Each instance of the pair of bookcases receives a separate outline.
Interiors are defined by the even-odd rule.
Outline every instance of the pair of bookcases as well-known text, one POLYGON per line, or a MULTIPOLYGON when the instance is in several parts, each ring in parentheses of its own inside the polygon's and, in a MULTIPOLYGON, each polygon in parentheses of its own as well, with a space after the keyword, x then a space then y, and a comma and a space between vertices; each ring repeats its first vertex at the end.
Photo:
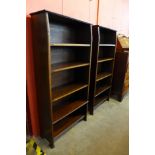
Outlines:
POLYGON ((46 138, 49 142, 51 147, 54 147, 54 141, 60 136, 81 120, 87 120, 87 110, 93 115, 94 108, 105 100, 109 100, 109 97, 111 88, 112 76, 115 52, 116 36, 116 31, 98 26, 93 26, 90 24, 61 15, 44 10, 31 14, 32 30, 33 54, 35 71, 35 75, 38 109, 39 115, 40 131, 41 137, 46 138))

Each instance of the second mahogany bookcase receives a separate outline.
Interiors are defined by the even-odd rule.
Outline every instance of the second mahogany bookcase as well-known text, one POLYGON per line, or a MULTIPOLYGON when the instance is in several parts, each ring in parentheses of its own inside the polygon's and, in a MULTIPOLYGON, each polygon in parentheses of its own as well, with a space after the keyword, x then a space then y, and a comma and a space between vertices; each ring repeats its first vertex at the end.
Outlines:
POLYGON ((116 40, 116 31, 114 30, 103 27, 96 25, 94 25, 93 28, 93 40, 92 51, 91 70, 90 86, 89 93, 89 110, 90 114, 93 114, 94 112, 94 108, 95 108, 102 103, 107 100, 109 100, 111 88, 112 86, 112 79, 114 63, 115 56, 116 40))

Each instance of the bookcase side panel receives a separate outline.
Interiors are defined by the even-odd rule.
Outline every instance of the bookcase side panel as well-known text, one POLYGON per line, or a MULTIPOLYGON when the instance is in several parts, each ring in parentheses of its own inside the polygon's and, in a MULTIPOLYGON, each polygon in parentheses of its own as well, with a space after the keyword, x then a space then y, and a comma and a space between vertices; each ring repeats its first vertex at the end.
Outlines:
POLYGON ((33 50, 33 55, 34 59, 36 88, 37 94, 38 109, 39 113, 40 132, 41 136, 50 140, 52 144, 53 139, 49 137, 52 137, 52 122, 51 113, 52 109, 51 104, 51 83, 50 79, 51 75, 50 70, 50 57, 49 52, 50 54, 49 42, 49 38, 48 19, 48 15, 45 11, 44 13, 33 14, 31 24, 32 22, 32 30, 33 50))

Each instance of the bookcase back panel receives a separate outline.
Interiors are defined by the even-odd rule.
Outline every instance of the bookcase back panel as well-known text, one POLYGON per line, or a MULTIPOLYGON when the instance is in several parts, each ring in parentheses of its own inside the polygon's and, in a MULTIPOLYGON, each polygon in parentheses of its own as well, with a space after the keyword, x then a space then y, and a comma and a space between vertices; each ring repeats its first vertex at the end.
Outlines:
POLYGON ((101 88, 99 87, 107 86, 111 85, 111 77, 108 77, 104 79, 99 81, 99 82, 96 83, 96 88, 101 88))
POLYGON ((51 60, 52 60, 51 62, 52 64, 72 62, 84 62, 88 63, 90 58, 90 48, 88 47, 51 47, 51 60))
POLYGON ((91 39, 90 32, 90 25, 80 24, 69 23, 56 21, 52 21, 54 22, 50 23, 50 42, 53 43, 69 43, 90 44, 91 40, 89 39, 91 39))
POLYGON ((60 121, 55 124, 54 125, 54 129, 53 129, 55 134, 53 135, 56 136, 57 136, 63 132, 64 129, 65 131, 65 127, 66 128, 76 121, 76 120, 80 119, 81 116, 85 115, 86 107, 87 106, 82 106, 82 107, 72 113, 60 121))
POLYGON ((53 110, 59 109, 62 105, 63 106, 69 104, 72 102, 79 100, 83 100, 84 101, 85 100, 86 102, 87 98, 87 93, 88 87, 85 88, 79 91, 75 92, 75 93, 65 97, 53 103, 52 102, 53 110))
POLYGON ((100 43, 103 44, 116 44, 116 32, 115 31, 111 31, 107 29, 100 29, 100 43))
POLYGON ((94 103, 96 104, 100 104, 100 101, 102 103, 104 99, 108 98, 109 94, 109 89, 105 91, 96 97, 95 98, 95 102, 94 103))
POLYGON ((112 64, 113 60, 110 61, 101 63, 98 63, 97 73, 107 72, 111 73, 113 68, 113 62, 112 64))
POLYGON ((89 74, 89 67, 85 66, 87 67, 83 67, 74 69, 67 70, 60 72, 54 73, 52 77, 52 88, 58 87, 61 86, 70 84, 75 83, 83 83, 88 84, 89 74))
POLYGON ((103 47, 99 47, 99 53, 98 58, 114 58, 115 54, 115 47, 105 46, 103 47))

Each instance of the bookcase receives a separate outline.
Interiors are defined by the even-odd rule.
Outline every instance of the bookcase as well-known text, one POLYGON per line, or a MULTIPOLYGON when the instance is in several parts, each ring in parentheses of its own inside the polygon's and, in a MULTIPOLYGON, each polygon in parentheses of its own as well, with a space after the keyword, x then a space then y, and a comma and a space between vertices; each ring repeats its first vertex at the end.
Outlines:
POLYGON ((61 15, 44 10, 31 14, 32 30, 33 52, 35 71, 35 76, 37 96, 38 109, 39 115, 40 133, 41 137, 46 138, 49 142, 51 147, 54 147, 54 141, 63 134, 76 124, 81 120, 87 120, 88 100, 90 75, 92 42, 92 25, 90 24, 61 15))
POLYGON ((125 36, 119 35, 118 34, 117 41, 117 45, 115 59, 114 71, 112 83, 111 97, 115 98, 116 99, 121 102, 126 93, 129 91, 129 38, 125 36))
POLYGON ((115 56, 116 40, 116 31, 114 30, 103 27, 96 25, 94 25, 93 28, 93 40, 92 51, 91 70, 90 88, 89 91, 89 110, 90 114, 93 114, 94 113, 94 109, 102 103, 107 100, 109 100, 110 93, 112 84, 112 79, 114 63, 115 56))

